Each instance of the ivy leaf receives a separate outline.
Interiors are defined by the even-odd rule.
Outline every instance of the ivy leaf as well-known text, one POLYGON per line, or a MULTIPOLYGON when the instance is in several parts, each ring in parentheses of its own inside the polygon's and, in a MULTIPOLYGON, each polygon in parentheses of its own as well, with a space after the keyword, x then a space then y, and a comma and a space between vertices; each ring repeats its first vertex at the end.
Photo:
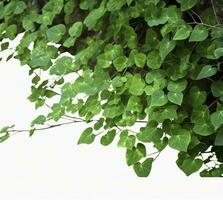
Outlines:
POLYGON ((96 135, 91 133, 93 132, 93 130, 90 126, 89 128, 85 129, 81 135, 79 139, 77 144, 89 144, 93 143, 94 140, 96 135))
POLYGON ((188 176, 199 170, 202 166, 203 165, 203 161, 201 159, 187 158, 183 161, 183 162, 181 166, 180 167, 181 170, 188 176))
POLYGON ((107 10, 110 11, 120 10, 122 7, 122 6, 126 4, 126 0, 109 0, 107 4, 107 10))
POLYGON ((192 8, 193 7, 197 4, 198 4, 199 0, 177 0, 177 2, 181 4, 181 10, 184 11, 185 11, 192 8))
POLYGON ((83 25, 81 21, 77 21, 79 22, 75 22, 69 29, 68 32, 71 37, 79 37, 81 35, 83 27, 83 25))
POLYGON ((219 81, 221 80, 217 81, 216 81, 212 83, 211 88, 212 93, 214 97, 219 97, 223 96, 223 81, 219 81))
POLYGON ((194 87, 191 87, 189 94, 187 97, 187 100, 190 105, 194 107, 197 107, 201 105, 205 102, 207 95, 205 91, 200 91, 200 89, 196 86, 192 86, 194 87))
POLYGON ((141 78, 140 74, 135 74, 132 79, 131 82, 129 89, 129 92, 133 95, 139 96, 142 95, 143 91, 144 93, 145 84, 144 80, 141 78))
POLYGON ((31 127, 33 127, 35 125, 45 124, 43 123, 46 121, 46 117, 43 115, 39 115, 38 117, 34 119, 31 123, 31 127))
POLYGON ((46 31, 46 33, 48 40, 52 42, 57 43, 61 40, 66 31, 66 29, 65 25, 61 24, 57 24, 59 25, 56 25, 50 28, 46 31))
POLYGON ((176 45, 176 41, 172 40, 169 40, 168 37, 165 37, 160 43, 159 50, 161 59, 164 60, 169 53, 174 49, 176 45))
POLYGON ((116 135, 116 130, 113 129, 113 130, 108 131, 106 135, 105 133, 105 135, 101 137, 100 143, 105 146, 109 145, 110 144, 111 144, 114 139, 116 135))
POLYGON ((143 68, 145 66, 146 60, 146 55, 142 53, 138 53, 134 56, 134 60, 137 67, 139 67, 143 68))
POLYGON ((189 40, 191 42, 198 42, 203 41, 208 37, 209 33, 206 27, 202 25, 196 25, 192 32, 190 37, 189 40))
POLYGON ((162 61, 158 51, 154 50, 155 51, 151 51, 147 56, 147 66, 152 69, 159 69, 161 67, 162 61))
POLYGON ((148 177, 151 171, 153 160, 153 158, 147 158, 144 162, 140 163, 141 162, 138 162, 133 166, 134 170, 138 177, 148 177))
POLYGON ((118 142, 118 147, 122 147, 126 148, 130 150, 132 150, 135 144, 135 136, 133 135, 128 135, 128 131, 124 130, 126 131, 122 131, 120 135, 120 138, 118 142))
POLYGON ((192 31, 192 27, 189 25, 183 25, 179 27, 178 27, 176 32, 173 37, 173 40, 183 40, 187 39, 190 35, 192 31))
POLYGON ((87 26, 89 30, 93 29, 100 18, 104 15, 106 11, 105 6, 105 1, 101 1, 103 2, 101 3, 99 8, 93 10, 88 14, 83 23, 87 26))
POLYGON ((16 7, 14 13, 16 14, 20 14, 24 12, 24 11, 27 7, 24 1, 20 1, 16 2, 16 7))
POLYGON ((187 81, 184 79, 176 81, 169 81, 167 87, 168 91, 173 92, 181 92, 185 90, 187 85, 187 81))
POLYGON ((119 71, 119 72, 126 68, 127 68, 129 63, 128 62, 128 58, 125 56, 120 56, 116 58, 113 62, 114 65, 117 71, 119 71))
POLYGON ((221 47, 222 48, 217 48, 214 52, 215 57, 218 59, 223 56, 223 48, 221 47))
POLYGON ((216 131, 223 123, 223 111, 217 111, 211 114, 211 121, 215 128, 216 131))
POLYGON ((208 136, 213 134, 214 132, 214 128, 210 123, 206 122, 207 123, 199 124, 195 124, 193 130, 196 134, 203 136, 208 136))
POLYGON ((151 97, 151 104, 149 105, 154 106, 155 106, 159 107, 164 105, 167 104, 168 100, 167 96, 166 96, 162 90, 158 90, 154 92, 151 97))
POLYGON ((176 130, 170 138, 169 141, 169 146, 175 149, 180 151, 187 152, 187 149, 191 139, 191 135, 189 131, 185 129, 178 129, 180 130, 176 130))
POLYGON ((183 93, 181 92, 168 92, 168 97, 169 101, 175 104, 180 105, 182 104, 183 98, 183 93))
POLYGON ((216 74, 217 72, 217 68, 215 67, 210 66, 212 65, 207 65, 203 67, 197 77, 196 80, 199 80, 210 77, 216 74))
POLYGON ((135 147, 131 150, 127 149, 126 153, 126 157, 127 165, 129 166, 133 165, 139 161, 141 159, 146 156, 146 148, 143 144, 139 143, 138 142, 137 147, 135 147))
POLYGON ((215 146, 223 146, 223 133, 221 128, 217 133, 216 136, 215 141, 214 145, 215 143, 215 146))
POLYGON ((0 143, 1 143, 7 140, 10 136, 8 132, 6 133, 2 136, 0 136, 0 143))

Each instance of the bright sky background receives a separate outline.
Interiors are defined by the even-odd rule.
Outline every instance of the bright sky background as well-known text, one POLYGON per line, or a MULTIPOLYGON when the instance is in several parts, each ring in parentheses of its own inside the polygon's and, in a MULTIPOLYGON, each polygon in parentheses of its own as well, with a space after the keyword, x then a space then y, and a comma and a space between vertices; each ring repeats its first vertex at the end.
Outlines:
MULTIPOLYGON (((16 135, 0 145, 0 156, 1 160, 0 169, 0 198, 4 200, 112 200, 116 199, 139 200, 160 200, 164 199, 179 200, 205 200, 223 197, 223 192, 222 187, 223 179, 207 178, 201 178, 195 174, 190 177, 186 177, 176 166, 175 161, 177 156, 176 151, 169 149, 165 150, 155 162, 150 177, 146 178, 139 178, 134 174, 133 170, 126 165, 125 160, 125 154, 124 150, 116 147, 116 141, 110 147, 103 147, 97 142, 91 145, 76 145, 79 135, 86 126, 83 124, 75 124, 59 128, 42 132, 38 132, 31 138, 25 133, 16 135)), ((18 61, 13 60, 7 63, 0 61, 0 68, 1 72, 0 79, 0 127, 6 125, 15 123, 18 128, 27 128, 30 121, 36 117, 38 112, 34 111, 34 106, 26 99, 30 92, 30 81, 27 68, 19 66, 18 61)))

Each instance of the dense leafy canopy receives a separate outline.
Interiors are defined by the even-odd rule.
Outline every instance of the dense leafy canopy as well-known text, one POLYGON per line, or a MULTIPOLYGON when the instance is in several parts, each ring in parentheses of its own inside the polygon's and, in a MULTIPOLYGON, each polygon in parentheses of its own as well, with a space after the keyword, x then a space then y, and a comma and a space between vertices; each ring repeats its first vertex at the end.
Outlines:
MULTIPOLYGON (((223 29, 222 0, 209 1, 205 0, 76 0, 2 0, 0 4, 0 30, 1 52, 10 49, 10 40, 14 40, 19 33, 23 34, 20 42, 7 59, 14 58, 20 60, 21 64, 29 67, 32 78, 31 95, 27 98, 35 104, 36 109, 47 105, 50 109, 49 114, 37 116, 31 123, 29 131, 31 137, 36 131, 76 122, 86 122, 89 126, 82 132, 77 144, 90 144, 99 137, 102 145, 107 146, 117 139, 117 146, 126 149, 126 161, 128 166, 132 166, 136 174, 141 177, 145 177, 149 175, 155 160, 168 145, 179 153, 176 163, 187 176, 201 169, 200 176, 222 176, 223 172, 223 29), (130 129, 137 123, 143 126, 138 130, 130 129), (43 71, 49 75, 49 80, 40 75, 43 71), (47 125, 62 120, 69 120, 63 123, 47 125), (72 79, 68 79, 69 75, 74 75, 72 79), (151 151, 151 147, 156 150, 151 151)), ((5 126, 0 131, 0 143, 6 140, 17 130, 12 126, 5 126)))

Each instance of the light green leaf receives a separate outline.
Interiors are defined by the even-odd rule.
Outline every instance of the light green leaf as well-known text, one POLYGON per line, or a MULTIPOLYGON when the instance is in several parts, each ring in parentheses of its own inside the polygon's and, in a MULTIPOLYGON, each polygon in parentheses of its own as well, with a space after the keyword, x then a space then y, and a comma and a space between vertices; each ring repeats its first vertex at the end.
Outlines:
POLYGON ((14 12, 15 14, 19 14, 23 13, 23 12, 27 7, 24 1, 19 1, 16 3, 16 7, 14 12))
POLYGON ((52 42, 57 43, 61 40, 66 31, 66 29, 65 25, 61 24, 57 24, 59 25, 56 25, 50 28, 46 31, 46 33, 48 40, 52 42))
POLYGON ((178 129, 180 130, 176 130, 170 138, 169 141, 169 146, 175 149, 180 151, 187 152, 187 149, 191 139, 191 135, 189 131, 185 129, 178 129))
POLYGON ((196 80, 199 80, 210 77, 216 74, 217 72, 217 68, 215 67, 210 66, 212 65, 207 65, 203 67, 197 77, 196 80))
POLYGON ((181 92, 168 92, 168 100, 173 103, 179 105, 183 104, 182 103, 183 97, 183 93, 181 92))
POLYGON ((107 10, 110 11, 120 10, 122 7, 122 6, 126 4, 126 0, 109 0, 107 4, 107 10))
POLYGON ((116 58, 113 62, 114 66, 115 66, 116 70, 120 72, 121 71, 129 66, 128 58, 125 56, 120 56, 116 58))
POLYGON ((187 81, 184 79, 180 79, 182 80, 174 81, 169 81, 167 87, 168 91, 173 92, 181 92, 185 90, 187 85, 187 81))
POLYGON ((189 40, 191 42, 198 42, 203 41, 208 37, 209 33, 206 27, 202 25, 196 25, 192 32, 190 37, 189 40))
POLYGON ((94 140, 96 135, 92 133, 93 131, 94 130, 90 127, 86 129, 85 129, 83 133, 81 135, 79 139, 77 144, 89 144, 93 143, 94 140))
POLYGON ((33 127, 35 125, 45 124, 43 123, 46 121, 46 117, 43 115, 41 115, 39 116, 32 121, 31 123, 31 127, 33 127))
POLYGON ((223 123, 223 111, 217 111, 211 114, 211 121, 213 125, 215 128, 216 131, 223 123))
POLYGON ((130 86, 129 87, 129 92, 133 95, 139 96, 143 94, 145 86, 145 82, 144 81, 141 77, 140 74, 135 74, 132 79, 131 82, 130 86))
POLYGON ((183 26, 179 26, 177 29, 176 33, 174 35, 173 40, 183 40, 187 39, 190 35, 192 31, 192 27, 189 25, 181 25, 183 26))
POLYGON ((153 160, 153 158, 147 158, 144 162, 140 163, 141 162, 138 162, 133 166, 134 170, 138 177, 148 177, 151 171, 153 160))
POLYGON ((146 148, 143 144, 139 143, 138 142, 137 147, 135 147, 131 150, 127 149, 126 153, 126 157, 127 165, 129 166, 133 165, 139 161, 141 159, 146 156, 146 148))
POLYGON ((146 60, 146 55, 143 53, 138 53, 134 56, 134 60, 137 67, 139 67, 143 68, 145 66, 146 60))
POLYGON ((181 4, 181 10, 184 11, 185 11, 192 8, 197 4, 198 4, 199 0, 177 0, 177 2, 181 4))
POLYGON ((176 45, 176 41, 172 40, 169 40, 168 37, 165 37, 160 43, 159 50, 161 59, 164 60, 169 53, 174 49, 176 45))
POLYGON ((8 133, 6 133, 2 136, 0 136, 0 143, 1 143, 7 140, 10 136, 10 134, 8 133))
POLYGON ((122 131, 120 135, 120 138, 117 145, 119 146, 117 147, 122 147, 126 148, 130 150, 132 150, 135 144, 135 142, 136 140, 134 135, 128 135, 128 131, 124 130, 126 131, 122 131))
POLYGON ((213 134, 214 132, 215 131, 213 126, 208 122, 201 124, 195 124, 193 130, 196 134, 204 136, 208 136, 213 134))
POLYGON ((223 56, 223 48, 221 47, 222 48, 217 48, 214 52, 215 57, 218 59, 223 56))
POLYGON ((158 51, 156 50, 152 51, 147 55, 147 66, 152 69, 157 69, 161 67, 162 61, 158 51))
POLYGON ((116 130, 113 129, 113 130, 108 131, 106 135, 105 133, 105 135, 101 137, 100 143, 105 146, 109 145, 110 144, 111 144, 114 139, 116 135, 116 130))
POLYGON ((83 25, 81 21, 77 21, 79 22, 75 22, 69 29, 68 32, 71 37, 79 37, 81 35, 83 27, 83 25))
POLYGON ((180 167, 183 172, 188 176, 199 170, 202 166, 203 165, 203 161, 201 159, 187 158, 183 161, 183 162, 181 166, 180 167))
POLYGON ((158 90, 154 92, 151 97, 151 103, 150 105, 154 107, 156 106, 159 107, 164 105, 167 104, 168 100, 167 96, 166 96, 162 90, 158 90))

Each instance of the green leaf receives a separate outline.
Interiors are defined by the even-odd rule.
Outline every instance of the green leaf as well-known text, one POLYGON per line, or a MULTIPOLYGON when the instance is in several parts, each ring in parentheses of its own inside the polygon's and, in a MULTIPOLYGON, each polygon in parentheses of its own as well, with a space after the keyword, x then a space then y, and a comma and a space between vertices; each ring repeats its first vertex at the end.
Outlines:
POLYGON ((108 131, 106 135, 105 133, 105 135, 101 137, 100 143, 105 146, 109 145, 110 144, 111 144, 114 139, 116 135, 116 130, 113 129, 113 130, 108 131))
POLYGON ((189 40, 191 42, 198 42, 203 41, 208 37, 209 33, 206 27, 202 25, 196 25, 192 32, 190 37, 189 40))
POLYGON ((174 49, 176 45, 176 41, 172 40, 169 40, 168 37, 165 37, 160 43, 159 50, 161 59, 164 60, 169 53, 174 49))
POLYGON ((173 92, 181 92, 185 90, 187 85, 187 81, 184 79, 176 81, 169 81, 167 87, 168 91, 173 92))
POLYGON ((196 134, 203 136, 208 136, 213 134, 214 132, 214 128, 211 124, 206 122, 207 123, 199 124, 195 124, 193 130, 196 134))
POLYGON ((84 131, 81 135, 79 139, 77 144, 89 144, 93 143, 96 135, 92 133, 93 131, 94 130, 90 127, 84 130, 84 131))
POLYGON ((121 71, 129 66, 128 58, 125 56, 120 56, 116 58, 113 62, 114 66, 115 66, 116 70, 120 72, 121 71))
POLYGON ((218 81, 213 82, 211 85, 211 90, 214 97, 218 97, 223 96, 223 81, 218 80, 218 81))
POLYGON ((215 139, 215 143, 214 141, 215 146, 223 146, 223 133, 221 128, 217 133, 215 139))
POLYGON ((196 172, 202 167, 203 163, 204 162, 200 159, 188 158, 186 158, 183 162, 181 166, 180 167, 183 172, 188 176, 194 173, 195 172, 196 172))
POLYGON ((166 96, 162 90, 158 90, 154 92, 151 97, 151 102, 150 106, 154 106, 155 108, 155 106, 159 107, 164 105, 167 104, 168 100, 167 96, 166 96))
POLYGON ((168 100, 173 103, 179 105, 181 105, 183 100, 183 93, 181 92, 168 92, 168 100))
POLYGON ((223 48, 221 47, 222 48, 217 48, 214 52, 215 57, 218 59, 223 56, 223 48))
POLYGON ((81 35, 83 27, 83 25, 81 21, 77 21, 79 22, 75 22, 69 29, 68 32, 71 37, 79 37, 81 35))
POLYGON ((145 82, 144 81, 141 77, 140 74, 135 74, 132 79, 129 87, 129 92, 133 95, 139 96, 143 94, 145 86, 145 82))
POLYGON ((66 29, 65 25, 61 24, 57 24, 59 25, 56 25, 50 28, 46 31, 46 33, 48 40, 52 42, 57 43, 61 40, 66 31, 66 29))
POLYGON ((216 131, 223 123, 223 111, 217 111, 211 114, 211 121, 213 125, 215 128, 216 131))
POLYGON ((197 4, 198 4, 199 0, 177 0, 177 2, 181 4, 181 10, 184 11, 185 11, 192 8, 197 4))
POLYGON ((122 131, 120 135, 120 138, 117 145, 119 146, 117 147, 122 147, 126 148, 130 150, 132 150, 135 144, 135 136, 133 135, 128 135, 128 131, 124 130, 126 131, 122 131))
POLYGON ((147 55, 147 66, 152 69, 157 69, 161 67, 162 61, 158 51, 156 50, 152 51, 147 55))
POLYGON ((145 66, 146 60, 146 55, 142 53, 138 53, 134 56, 134 60, 137 67, 139 67, 143 68, 145 66))
POLYGON ((31 123, 31 127, 34 127, 32 126, 37 125, 44 124, 46 120, 46 117, 43 115, 41 115, 39 116, 32 121, 31 123))
POLYGON ((205 65, 201 70, 196 79, 197 80, 199 80, 210 77, 216 74, 217 72, 217 68, 215 67, 210 66, 212 65, 205 65))
POLYGON ((192 106, 195 107, 202 105, 205 102, 207 95, 205 91, 200 91, 200 89, 196 86, 192 86, 194 87, 191 87, 189 94, 187 98, 188 103, 192 106))
POLYGON ((10 137, 9 133, 6 133, 2 136, 0 136, 0 143, 4 142, 5 141, 10 137))
POLYGON ((101 3, 99 8, 93 10, 88 14, 83 23, 87 26, 89 30, 93 29, 97 23, 100 18, 104 15, 106 11, 104 3, 106 1, 102 1, 102 3, 101 3))
POLYGON ((148 158, 143 162, 141 163, 139 162, 133 165, 135 166, 133 166, 135 173, 136 173, 138 177, 148 177, 151 171, 153 160, 153 158, 148 158))
POLYGON ((180 151, 187 152, 187 149, 191 139, 191 135, 189 131, 185 129, 179 129, 177 130, 176 130, 170 138, 169 141, 169 146, 175 149, 180 151))
POLYGON ((177 29, 176 33, 174 35, 173 40, 183 40, 187 39, 190 35, 192 31, 192 27, 189 25, 181 25, 183 26, 179 26, 177 29))
POLYGON ((14 13, 16 14, 20 14, 24 12, 24 11, 27 7, 24 1, 19 1, 16 3, 16 7, 14 13))
POLYGON ((138 142, 137 147, 135 147, 131 150, 127 149, 126 153, 126 157, 127 165, 129 166, 133 165, 139 161, 141 159, 146 156, 146 148, 143 144, 139 143, 138 142))
POLYGON ((110 11, 120 10, 122 7, 122 6, 126 4, 126 0, 109 0, 107 4, 107 10, 110 11))

